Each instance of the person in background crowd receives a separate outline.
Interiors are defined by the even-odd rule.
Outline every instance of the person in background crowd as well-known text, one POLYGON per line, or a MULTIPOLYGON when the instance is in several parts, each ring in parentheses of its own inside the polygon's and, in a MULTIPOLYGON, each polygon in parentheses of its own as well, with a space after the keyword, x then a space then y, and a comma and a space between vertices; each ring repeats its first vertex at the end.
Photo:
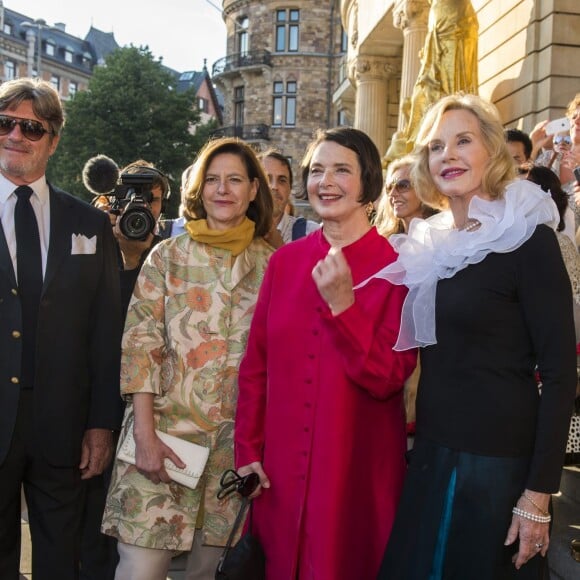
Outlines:
MULTIPOLYGON (((106 497, 111 475, 111 465, 104 473, 93 478, 88 482, 86 504, 83 516, 83 524, 80 580, 107 580, 113 578, 118 561, 117 542, 113 537, 103 535, 100 531, 106 497)), ((109 214, 114 221, 113 232, 118 244, 119 258, 119 276, 121 291, 122 316, 124 321, 139 272, 144 261, 151 250, 161 239, 157 234, 150 233, 145 240, 130 239, 124 236, 119 227, 121 215, 109 214)), ((170 194, 169 181, 165 175, 155 168, 153 164, 143 160, 137 160, 122 169, 121 173, 151 176, 151 198, 148 206, 157 224, 162 213, 164 203, 170 194)), ((105 211, 110 211, 110 200, 105 196, 100 196, 95 200, 94 205, 105 211)), ((121 415, 124 410, 123 400, 119 397, 118 402, 121 415)))
POLYGON ((121 385, 127 406, 122 430, 133 429, 136 446, 136 466, 116 460, 101 530, 117 539, 120 558, 116 580, 165 580, 171 558, 178 551, 189 552, 186 568, 187 580, 204 580, 212 578, 240 504, 237 496, 218 501, 219 478, 225 470, 233 468, 233 424, 237 393, 238 364, 244 350, 257 295, 272 248, 263 239, 272 222, 272 199, 264 172, 251 147, 239 140, 226 138, 210 141, 199 154, 187 184, 184 212, 188 234, 168 239, 154 248, 143 265, 128 312, 123 339, 121 385), (172 483, 163 465, 166 458, 183 468, 180 458, 156 436, 156 429, 210 448, 208 463, 196 490, 172 483))
POLYGON ((32 574, 36 580, 76 580, 78 576, 82 513, 87 481, 103 472, 114 453, 112 431, 120 428, 119 390, 119 350, 121 327, 120 293, 114 240, 109 220, 103 213, 48 183, 45 174, 49 159, 58 145, 65 118, 59 96, 49 83, 36 79, 21 78, 0 84, 0 283, 1 371, 5 379, 0 387, 0 579, 19 578, 21 486, 26 498, 32 542, 32 574))
MULTIPOLYGON (((441 196, 434 201, 435 208, 424 204, 418 196, 412 183, 410 174, 414 161, 413 157, 405 156, 391 162, 387 169, 385 192, 381 197, 378 205, 377 214, 374 222, 378 232, 388 239, 391 235, 406 233, 413 218, 426 219, 447 207, 446 197, 441 196)), ((405 383, 404 390, 404 398, 407 424, 408 446, 411 447, 415 430, 415 400, 420 371, 420 363, 418 359, 417 366, 405 383)))
POLYGON ((559 180, 555 173, 546 167, 535 166, 531 168, 528 174, 527 179, 539 185, 546 192, 550 194, 558 209, 560 220, 556 229, 556 235, 562 255, 571 283, 574 302, 574 316, 576 331, 577 343, 580 342, 580 256, 574 242, 566 235, 565 228, 565 218, 567 214, 568 206, 568 197, 562 188, 559 180))
POLYGON ((518 129, 507 129, 505 132, 506 145, 515 165, 519 175, 525 175, 525 172, 534 164, 531 158, 533 147, 532 142, 528 134, 518 129))
POLYGON ((336 580, 374 580, 390 530, 404 475, 406 442, 402 396, 403 383, 416 364, 415 352, 395 353, 392 349, 398 330, 406 289, 378 280, 359 290, 352 289, 382 265, 397 258, 390 245, 368 222, 366 207, 380 196, 383 181, 380 155, 368 135, 355 129, 343 127, 319 132, 302 161, 302 183, 312 207, 322 219, 322 229, 277 250, 271 260, 260 293, 239 378, 239 395, 235 428, 236 462, 240 474, 258 473, 261 485, 252 506, 252 529, 266 553, 266 576, 269 580, 325 578, 336 580))
POLYGON ((435 214, 441 209, 447 207, 446 199, 442 197, 437 202, 437 207, 431 207, 424 204, 418 196, 411 180, 410 173, 414 160, 411 156, 405 156, 390 163, 387 170, 385 189, 385 194, 381 196, 378 206, 375 224, 379 233, 387 238, 393 234, 406 233, 413 218, 425 219, 435 214))
POLYGON ((289 159, 276 150, 270 148, 259 156, 267 175, 274 202, 274 208, 273 225, 281 235, 281 243, 278 236, 274 236, 270 239, 276 247, 305 236, 321 226, 316 222, 292 215, 286 211, 289 203, 293 184, 293 177, 289 159))
POLYGON ((575 169, 580 166, 580 93, 577 93, 567 106, 566 116, 570 122, 569 136, 571 144, 568 144, 564 134, 560 134, 554 137, 546 134, 545 129, 546 121, 538 125, 531 134, 532 139, 536 147, 544 149, 543 153, 536 158, 536 164, 549 167, 554 171, 559 178, 563 189, 569 196, 569 204, 576 217, 576 232, 580 223, 580 185, 574 173, 575 169))
MULTIPOLYGON (((560 221, 554 202, 540 187, 525 180, 513 180, 514 168, 496 108, 476 95, 451 95, 438 101, 426 115, 418 132, 412 178, 421 197, 427 202, 441 194, 448 196, 451 213, 444 212, 424 222, 412 221, 408 236, 390 237, 399 254, 395 275, 403 268, 409 292, 398 348, 421 346, 421 374, 417 400, 417 432, 403 494, 379 579, 468 578, 472 580, 499 578, 541 578, 546 567, 545 556, 549 547, 550 495, 558 490, 576 381, 576 355, 570 283, 552 227, 560 221), (536 364, 543 380, 541 397, 535 381, 536 364)), ((389 278, 393 273, 387 268, 376 276, 389 278)))
POLYGON ((180 189, 181 201, 179 209, 179 217, 174 219, 160 220, 159 224, 158 233, 161 238, 165 239, 185 233, 185 228, 186 220, 183 214, 186 201, 184 196, 187 189, 188 181, 193 169, 193 163, 182 172, 180 189))

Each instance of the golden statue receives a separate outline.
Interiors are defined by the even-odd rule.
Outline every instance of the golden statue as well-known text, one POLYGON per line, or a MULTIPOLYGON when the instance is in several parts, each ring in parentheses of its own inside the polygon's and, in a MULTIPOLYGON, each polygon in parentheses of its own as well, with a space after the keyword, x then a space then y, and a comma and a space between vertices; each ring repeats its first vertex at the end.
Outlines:
POLYGON ((394 134, 391 145, 386 155, 386 160, 390 161, 411 151, 420 122, 427 108, 443 96, 460 91, 478 94, 478 59, 477 55, 478 27, 477 16, 470 0, 428 0, 430 4, 428 20, 428 30, 423 48, 420 53, 421 66, 410 100, 406 99, 401 108, 405 121, 404 130, 394 134))

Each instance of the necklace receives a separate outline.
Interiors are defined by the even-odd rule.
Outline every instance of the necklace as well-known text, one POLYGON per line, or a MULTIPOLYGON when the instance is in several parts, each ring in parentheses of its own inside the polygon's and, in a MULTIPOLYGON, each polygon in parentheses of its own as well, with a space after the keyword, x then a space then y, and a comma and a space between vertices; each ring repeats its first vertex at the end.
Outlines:
POLYGON ((469 219, 465 222, 463 226, 458 228, 458 231, 464 231, 468 232, 476 230, 482 225, 480 221, 478 219, 472 218, 467 218, 469 219))

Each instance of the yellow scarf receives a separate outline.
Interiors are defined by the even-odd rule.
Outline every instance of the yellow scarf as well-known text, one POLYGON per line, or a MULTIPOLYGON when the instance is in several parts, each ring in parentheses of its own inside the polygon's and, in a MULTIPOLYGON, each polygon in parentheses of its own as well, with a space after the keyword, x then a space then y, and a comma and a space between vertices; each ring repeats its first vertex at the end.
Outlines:
POLYGON ((245 216, 243 223, 233 228, 226 230, 214 230, 209 228, 205 219, 191 220, 186 223, 185 227, 191 238, 195 241, 207 244, 211 246, 231 251, 232 255, 235 257, 242 253, 250 244, 254 236, 255 230, 255 223, 245 216))

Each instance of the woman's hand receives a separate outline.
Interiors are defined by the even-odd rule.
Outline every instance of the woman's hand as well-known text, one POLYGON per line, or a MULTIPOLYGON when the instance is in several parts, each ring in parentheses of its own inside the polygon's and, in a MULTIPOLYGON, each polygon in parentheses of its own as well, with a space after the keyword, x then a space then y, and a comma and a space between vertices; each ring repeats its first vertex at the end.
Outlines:
POLYGON ((355 301, 352 276, 350 268, 341 250, 335 248, 331 248, 326 257, 318 262, 312 271, 312 277, 322 297, 327 303, 333 315, 336 316, 350 307, 355 301))
POLYGON ((170 483, 171 479, 168 474, 165 468, 164 463, 165 458, 171 460, 177 467, 183 469, 187 465, 177 456, 173 450, 162 442, 154 432, 145 434, 138 436, 135 433, 136 453, 136 467, 141 474, 157 485, 159 482, 170 483))
MULTIPOLYGON (((515 565, 516 569, 520 569, 522 565, 537 555, 540 554, 545 557, 547 553, 549 545, 549 524, 536 522, 527 519, 513 514, 512 521, 505 542, 505 546, 513 544, 519 537, 519 549, 512 559, 515 565)), ((539 511, 546 513, 548 512, 550 495, 543 493, 525 490, 524 494, 520 497, 517 503, 517 507, 527 512, 537 515, 545 515, 539 511), (531 501, 524 496, 531 497, 531 501)))
POLYGON ((552 149, 552 135, 547 135, 545 129, 546 125, 548 124, 549 120, 545 120, 537 124, 534 128, 529 135, 533 145, 533 151, 531 157, 533 161, 541 151, 543 149, 552 149))
POLYGON ((261 462, 254 462, 247 465, 241 467, 237 469, 237 473, 241 476, 247 475, 251 473, 256 473, 259 477, 260 483, 254 492, 248 497, 251 499, 258 497, 261 493, 263 488, 267 489, 270 488, 270 482, 268 477, 263 469, 261 462))

